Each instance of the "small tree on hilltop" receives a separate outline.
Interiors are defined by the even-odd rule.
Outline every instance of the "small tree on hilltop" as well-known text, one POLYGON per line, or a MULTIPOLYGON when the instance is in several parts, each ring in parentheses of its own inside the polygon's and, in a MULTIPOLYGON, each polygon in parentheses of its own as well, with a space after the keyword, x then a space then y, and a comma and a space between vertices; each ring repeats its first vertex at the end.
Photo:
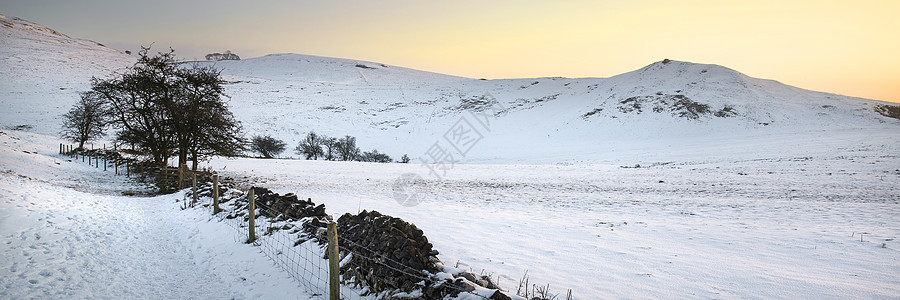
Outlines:
POLYGON ((259 153, 265 158, 272 158, 283 152, 285 150, 286 144, 282 141, 267 135, 265 136, 253 136, 251 140, 250 147, 252 151, 259 153))
POLYGON ((79 149, 83 148, 85 142, 95 139, 103 135, 108 122, 107 121, 108 117, 104 111, 104 101, 95 93, 89 92, 81 93, 79 102, 72 107, 70 111, 63 115, 63 124, 61 133, 62 137, 77 143, 79 149))

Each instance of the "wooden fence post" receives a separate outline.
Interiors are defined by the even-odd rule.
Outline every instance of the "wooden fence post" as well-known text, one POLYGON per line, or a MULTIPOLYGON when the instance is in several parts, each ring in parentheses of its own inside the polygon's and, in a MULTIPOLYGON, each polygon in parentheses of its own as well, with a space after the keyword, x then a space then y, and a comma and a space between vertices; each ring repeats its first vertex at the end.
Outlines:
POLYGON ((179 189, 183 189, 184 175, 184 170, 185 164, 180 164, 178 168, 179 176, 178 178, 179 182, 178 187, 179 185, 179 189))
POLYGON ((340 286, 339 253, 337 234, 336 222, 328 222, 327 227, 328 254, 329 260, 329 299, 334 300, 340 300, 340 286))
POLYGON ((249 234, 248 243, 253 243, 255 240, 255 207, 254 190, 251 186, 249 193, 248 199, 249 203, 249 234))
POLYGON ((194 207, 195 203, 198 201, 197 188, 197 174, 195 173, 193 173, 193 202, 191 203, 191 207, 194 207))
POLYGON ((219 207, 219 175, 213 175, 213 214, 216 214, 221 211, 219 207))

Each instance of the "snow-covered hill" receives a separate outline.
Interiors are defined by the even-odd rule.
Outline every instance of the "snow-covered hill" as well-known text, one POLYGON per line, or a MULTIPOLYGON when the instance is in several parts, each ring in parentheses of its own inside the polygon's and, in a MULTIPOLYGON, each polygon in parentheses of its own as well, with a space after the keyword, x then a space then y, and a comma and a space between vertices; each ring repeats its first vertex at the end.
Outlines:
POLYGON ((413 72, 385 65, 298 55, 278 55, 256 59, 215 63, 233 84, 228 85, 233 110, 250 134, 272 134, 294 145, 310 130, 331 136, 355 135, 366 150, 376 148, 396 157, 406 153, 415 158, 428 156, 437 148, 454 149, 445 135, 459 128, 477 130, 465 152, 457 151, 455 159, 464 162, 520 162, 537 163, 670 160, 670 149, 695 148, 710 143, 768 143, 772 135, 782 140, 804 140, 824 131, 837 134, 862 130, 896 131, 899 122, 874 113, 871 106, 882 102, 798 89, 774 81, 752 78, 725 67, 667 60, 654 63, 638 70, 609 78, 550 78, 491 80, 468 79, 413 72))
POLYGON ((23 125, 33 127, 35 131, 47 134, 56 134, 60 125, 59 116, 66 112, 76 101, 79 91, 88 90, 91 76, 103 77, 111 75, 115 70, 133 65, 135 58, 92 41, 71 38, 54 30, 25 20, 0 15, 0 82, 0 125, 7 127, 23 125))
MULTIPOLYGON (((435 153, 451 153, 455 162, 506 163, 653 162, 677 159, 704 160, 711 156, 740 156, 757 144, 769 144, 774 153, 799 157, 799 151, 815 151, 815 136, 882 134, 897 132, 899 122, 873 113, 872 106, 882 102, 804 90, 773 81, 753 78, 722 66, 663 60, 628 73, 606 78, 552 78, 481 80, 449 76, 371 62, 293 54, 277 54, 243 60, 193 63, 215 65, 224 75, 233 113, 242 121, 248 135, 271 134, 295 146, 307 131, 333 136, 356 135, 363 150, 377 149, 396 158, 407 153, 414 159, 433 160, 435 153), (730 150, 726 154, 697 151, 707 146, 730 150), (722 148, 723 144, 743 147, 722 148)), ((26 21, 3 17, 0 38, 5 46, 0 51, 2 82, 0 124, 5 127, 32 126, 37 133, 54 134, 58 130, 59 118, 77 98, 77 92, 88 89, 90 76, 107 77, 132 63, 135 58, 86 40, 73 39, 52 30, 26 21)))

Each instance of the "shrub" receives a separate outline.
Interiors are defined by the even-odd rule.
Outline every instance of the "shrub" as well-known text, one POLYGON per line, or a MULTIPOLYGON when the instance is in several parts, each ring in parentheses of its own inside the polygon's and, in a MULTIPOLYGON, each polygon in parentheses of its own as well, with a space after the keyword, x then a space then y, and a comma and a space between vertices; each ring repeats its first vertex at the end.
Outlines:
POLYGON ((285 149, 286 144, 282 141, 267 135, 265 136, 255 136, 251 139, 251 143, 250 148, 251 150, 260 154, 265 158, 272 158, 283 152, 285 149))

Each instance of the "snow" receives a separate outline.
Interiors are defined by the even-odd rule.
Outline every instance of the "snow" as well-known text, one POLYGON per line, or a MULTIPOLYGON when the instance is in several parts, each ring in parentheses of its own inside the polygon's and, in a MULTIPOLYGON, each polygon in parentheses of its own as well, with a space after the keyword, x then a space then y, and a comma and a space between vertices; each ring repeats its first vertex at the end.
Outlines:
MULTIPOLYGON (((494 276, 503 288, 514 291, 526 270, 531 282, 561 294, 570 288, 578 299, 615 298, 900 298, 900 244, 900 190, 900 121, 875 114, 871 107, 884 102, 803 90, 769 80, 751 78, 722 66, 675 61, 660 61, 628 73, 608 78, 467 79, 369 62, 290 54, 280 54, 251 59, 210 63, 222 69, 232 110, 250 135, 271 134, 294 146, 308 130, 331 136, 355 135, 363 150, 377 149, 395 158, 407 153, 414 160, 408 164, 214 158, 203 165, 240 181, 324 203, 332 216, 373 209, 414 223, 425 232, 446 265, 494 276), (707 105, 714 111, 730 105, 738 113, 729 119, 711 116, 689 119, 652 111, 650 101, 641 113, 621 111, 621 101, 631 97, 664 98, 679 95, 707 105), (427 182, 420 205, 405 207, 395 200, 393 186, 402 174, 417 174, 427 182), (434 154, 435 145, 455 154, 455 161, 435 175, 424 161, 434 154), (448 134, 466 121, 478 132, 465 145, 449 143, 448 134), (490 117, 458 108, 474 103, 490 117)), ((92 42, 70 38, 30 22, 3 17, 0 30, 0 142, 0 298, 310 298, 300 284, 203 210, 179 210, 181 194, 156 197, 125 197, 122 193, 150 188, 57 155, 59 118, 88 86, 91 76, 106 77, 135 59, 92 42)))
POLYGON ((0 15, 0 56, 0 95, 0 115, 4 127, 23 125, 33 126, 36 131, 47 134, 56 134, 60 127, 59 117, 69 109, 78 100, 78 92, 89 90, 91 77, 108 77, 118 70, 132 65, 136 60, 134 56, 129 56, 91 41, 74 39, 40 25, 23 20, 0 15))
POLYGON ((899 161, 896 140, 887 149, 873 145, 808 157, 759 156, 757 160, 719 157, 717 161, 681 161, 650 167, 626 168, 616 165, 458 165, 441 181, 431 181, 423 203, 413 207, 401 206, 393 197, 391 187, 399 174, 423 171, 417 164, 377 164, 291 160, 215 159, 208 165, 227 175, 282 193, 294 192, 324 204, 333 215, 368 209, 403 218, 425 231, 444 263, 498 276, 502 288, 514 288, 527 270, 532 283, 551 285, 551 291, 562 293, 571 288, 577 297, 596 298, 632 297, 637 298, 794 298, 895 297, 900 295, 899 265, 896 238, 900 233, 897 190, 899 161))
POLYGON ((213 298, 258 299, 305 299, 313 298, 282 270, 275 266, 256 248, 238 241, 229 234, 232 229, 212 218, 202 210, 181 210, 175 201, 184 197, 181 193, 156 197, 127 197, 114 194, 136 188, 124 178, 57 155, 57 139, 19 132, 0 133, 0 217, 0 250, 4 259, 0 261, 0 299, 56 298, 99 298, 103 299, 152 298, 206 299, 213 298), (81 185, 80 191, 75 190, 74 184, 81 185))

